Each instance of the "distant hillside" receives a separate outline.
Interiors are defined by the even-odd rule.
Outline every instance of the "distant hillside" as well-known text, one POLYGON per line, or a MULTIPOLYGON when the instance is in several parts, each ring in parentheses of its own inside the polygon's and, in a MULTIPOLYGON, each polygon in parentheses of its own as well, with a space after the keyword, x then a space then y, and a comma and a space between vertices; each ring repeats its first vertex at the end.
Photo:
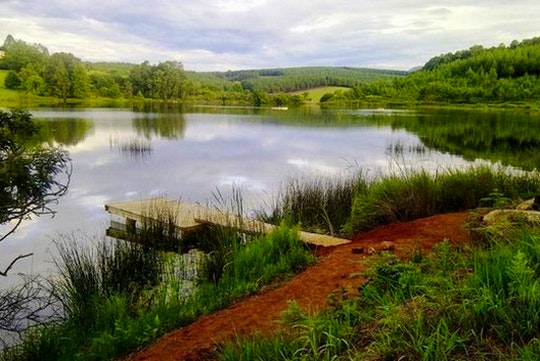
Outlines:
POLYGON ((508 46, 502 44, 496 47, 486 48, 480 45, 475 45, 468 49, 440 55, 432 58, 418 71, 411 72, 408 76, 395 78, 391 81, 379 81, 357 85, 351 91, 342 93, 325 95, 324 100, 328 102, 355 102, 376 99, 380 100, 389 99, 408 102, 425 103, 467 103, 465 104, 504 102, 538 102, 540 98, 540 37, 520 41, 514 41, 508 46))
MULTIPOLYGON (((279 68, 244 70, 220 72, 198 72, 186 70, 184 73, 187 79, 194 84, 198 84, 213 89, 230 90, 241 85, 242 90, 268 92, 268 93, 301 91, 330 86, 350 88, 360 83, 368 83, 376 80, 391 79, 407 76, 408 72, 404 71, 346 67, 296 67, 294 68, 279 68)), ((96 63, 87 63, 88 70, 92 72, 112 74, 119 76, 128 77, 131 70, 137 66, 136 64, 107 62, 98 62, 96 63)))
POLYGON ((405 76, 408 72, 402 71, 347 67, 295 67, 293 68, 277 68, 245 70, 221 72, 211 72, 207 74, 229 81, 240 82, 243 88, 247 90, 257 90, 271 93, 280 92, 289 92, 312 89, 317 87, 330 86, 352 87, 360 83, 368 83, 375 80, 388 79, 392 79, 405 76))

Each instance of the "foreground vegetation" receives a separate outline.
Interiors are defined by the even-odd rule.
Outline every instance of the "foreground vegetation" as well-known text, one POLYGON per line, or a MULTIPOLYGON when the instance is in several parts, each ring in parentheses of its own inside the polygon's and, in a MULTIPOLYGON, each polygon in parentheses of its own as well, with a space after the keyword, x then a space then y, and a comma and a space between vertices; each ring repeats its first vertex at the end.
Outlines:
MULTIPOLYGON (((540 270, 539 233, 534 230, 524 232, 501 232, 497 229, 479 233, 479 242, 469 248, 455 249, 447 241, 438 246, 432 256, 413 251, 409 260, 400 260, 391 255, 383 256, 369 273, 370 282, 364 286, 359 297, 334 304, 332 309, 317 316, 308 316, 294 304, 283 314, 295 331, 280 334, 274 339, 240 339, 234 344, 223 345, 219 358, 227 360, 280 359, 365 359, 383 360, 405 358, 413 360, 478 359, 533 359, 540 347, 536 340, 540 335, 538 274, 540 270)), ((62 243, 58 265, 60 277, 52 282, 52 292, 62 306, 65 315, 56 321, 29 329, 22 343, 4 352, 0 360, 106 360, 120 356, 150 342, 171 329, 190 323, 199 316, 228 306, 235 299, 254 292, 277 277, 300 271, 315 260, 299 240, 296 228, 281 226, 272 234, 245 239, 229 228, 210 229, 197 240, 205 254, 191 252, 186 256, 158 251, 164 247, 170 249, 174 230, 170 227, 171 215, 163 214, 163 222, 147 224, 134 242, 99 242, 95 249, 89 249, 72 242, 62 243)), ((508 206, 540 192, 540 176, 536 173, 519 173, 484 166, 432 174, 425 171, 368 179, 364 174, 346 181, 305 183, 293 182, 286 188, 271 214, 259 217, 329 233, 350 234, 395 221, 404 221, 442 212, 476 208, 508 206)))
MULTIPOLYGON (((57 321, 30 329, 22 343, 4 352, 0 359, 5 360, 107 360, 124 354, 150 342, 171 329, 190 323, 199 316, 226 307, 234 300, 254 292, 277 276, 281 277, 300 270, 313 261, 313 257, 299 240, 295 230, 281 227, 269 235, 256 237, 244 245, 244 240, 235 232, 224 229, 216 229, 206 234, 207 242, 214 244, 214 250, 206 256, 191 253, 186 256, 160 252, 133 242, 120 242, 110 243, 103 240, 93 250, 72 242, 62 243, 58 263, 60 278, 53 281, 53 293, 62 305, 65 315, 57 321)), ((152 235, 154 244, 157 231, 153 230, 146 233, 152 235)))
POLYGON ((441 213, 473 209, 479 206, 493 206, 498 202, 533 198, 540 190, 540 175, 536 173, 517 172, 511 173, 509 169, 503 168, 495 169, 488 166, 476 166, 466 169, 450 169, 433 173, 426 170, 401 172, 372 179, 365 174, 360 174, 352 178, 333 181, 316 180, 303 182, 293 181, 286 186, 270 212, 259 214, 262 219, 271 222, 278 223, 283 220, 301 224, 302 228, 330 234, 335 234, 347 237, 388 223, 415 219, 441 213))
MULTIPOLYGON (((362 286, 359 296, 335 301, 328 310, 314 316, 293 303, 282 315, 282 321, 291 328, 272 337, 239 338, 222 346, 215 358, 221 360, 470 360, 537 360, 540 354, 540 282, 540 226, 519 218, 486 227, 473 212, 468 227, 476 243, 460 248, 452 246, 449 240, 437 245, 431 255, 414 249, 406 259, 399 259, 391 253, 383 253, 367 273, 368 283, 362 286)), ((530 197, 540 191, 540 178, 538 174, 510 174, 502 170, 495 171, 484 167, 432 175, 424 172, 384 177, 373 183, 354 184, 355 193, 351 206, 351 218, 341 220, 345 230, 359 231, 393 221, 402 221, 437 213, 482 207, 512 207, 518 199, 530 197)), ((311 210, 324 206, 326 197, 314 191, 314 184, 304 188, 294 184, 285 194, 283 203, 288 212, 317 227, 323 227, 325 218, 313 221, 311 210)), ((343 188, 341 183, 333 186, 323 185, 321 189, 334 191, 343 188)))
POLYGON ((521 229, 503 239, 488 233, 484 235, 481 242, 468 248, 455 248, 448 242, 440 243, 429 256, 416 251, 409 259, 401 260, 390 254, 383 254, 369 272, 369 282, 362 287, 360 296, 334 304, 332 308, 316 316, 309 316, 294 303, 283 315, 283 320, 294 330, 289 333, 284 332, 272 338, 257 337, 240 339, 223 346, 217 358, 223 360, 435 360, 537 360, 540 354, 538 338, 540 334, 539 253, 540 229, 521 229))

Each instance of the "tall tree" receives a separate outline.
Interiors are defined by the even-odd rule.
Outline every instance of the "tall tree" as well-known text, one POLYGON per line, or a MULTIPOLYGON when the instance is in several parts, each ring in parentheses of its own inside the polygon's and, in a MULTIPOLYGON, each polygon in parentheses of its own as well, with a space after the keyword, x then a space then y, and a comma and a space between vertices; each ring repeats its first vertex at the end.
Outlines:
POLYGON ((81 98, 87 95, 90 86, 89 79, 86 69, 80 60, 71 53, 54 53, 49 60, 45 76, 45 80, 49 88, 50 94, 65 100, 69 97, 81 98))
POLYGON ((164 100, 178 99, 184 97, 184 83, 185 77, 182 63, 169 61, 160 63, 157 65, 151 65, 146 61, 140 65, 132 69, 129 79, 132 86, 133 95, 141 95, 147 98, 161 99, 164 100))
POLYGON ((81 62, 77 62, 73 64, 71 78, 71 96, 78 98, 84 98, 88 94, 90 86, 89 78, 87 72, 85 68, 81 62))
POLYGON ((13 42, 9 42, 4 47, 5 54, 0 60, 0 68, 12 70, 18 72, 24 67, 30 64, 33 64, 37 66, 43 66, 46 62, 49 55, 47 49, 41 45, 37 44, 33 45, 28 44, 22 41, 15 41, 13 42))
POLYGON ((69 75, 64 60, 59 56, 55 56, 55 53, 50 59, 49 63, 47 67, 45 79, 48 86, 49 92, 52 95, 61 98, 65 101, 69 97, 70 83, 69 75))

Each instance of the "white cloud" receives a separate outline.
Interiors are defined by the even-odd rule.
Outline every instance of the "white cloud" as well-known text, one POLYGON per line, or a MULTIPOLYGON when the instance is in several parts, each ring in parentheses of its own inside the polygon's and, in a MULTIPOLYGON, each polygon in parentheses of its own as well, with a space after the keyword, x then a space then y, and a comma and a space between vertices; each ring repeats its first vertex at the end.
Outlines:
POLYGON ((0 16, 0 37, 10 34, 25 41, 42 43, 53 52, 62 51, 70 52, 86 60, 108 60, 133 62, 175 60, 182 61, 187 69, 200 70, 220 70, 282 66, 322 65, 372 66, 405 69, 422 64, 433 56, 470 47, 476 44, 491 46, 540 35, 537 19, 540 14, 540 2, 535 0, 497 1, 480 0, 432 1, 420 0, 344 1, 300 0, 284 2, 276 0, 163 0, 152 2, 140 0, 99 0, 79 2, 69 0, 3 1, 0 16))

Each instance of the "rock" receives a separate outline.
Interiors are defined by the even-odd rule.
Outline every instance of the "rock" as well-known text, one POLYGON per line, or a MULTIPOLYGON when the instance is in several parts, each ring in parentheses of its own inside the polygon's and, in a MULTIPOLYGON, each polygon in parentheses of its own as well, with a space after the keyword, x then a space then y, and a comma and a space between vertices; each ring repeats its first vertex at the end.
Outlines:
POLYGON ((530 199, 519 204, 516 208, 518 210, 530 210, 539 211, 540 209, 540 196, 535 196, 534 198, 530 199))
POLYGON ((519 204, 516 208, 518 210, 532 210, 532 209, 534 202, 535 198, 533 198, 525 201, 519 204))
POLYGON ((380 252, 385 251, 395 251, 395 244, 391 242, 387 241, 384 241, 380 243, 380 252))
POLYGON ((508 223, 514 223, 522 221, 526 223, 536 225, 540 225, 540 212, 532 210, 495 210, 490 212, 483 217, 483 221, 489 226, 494 225, 508 223))

